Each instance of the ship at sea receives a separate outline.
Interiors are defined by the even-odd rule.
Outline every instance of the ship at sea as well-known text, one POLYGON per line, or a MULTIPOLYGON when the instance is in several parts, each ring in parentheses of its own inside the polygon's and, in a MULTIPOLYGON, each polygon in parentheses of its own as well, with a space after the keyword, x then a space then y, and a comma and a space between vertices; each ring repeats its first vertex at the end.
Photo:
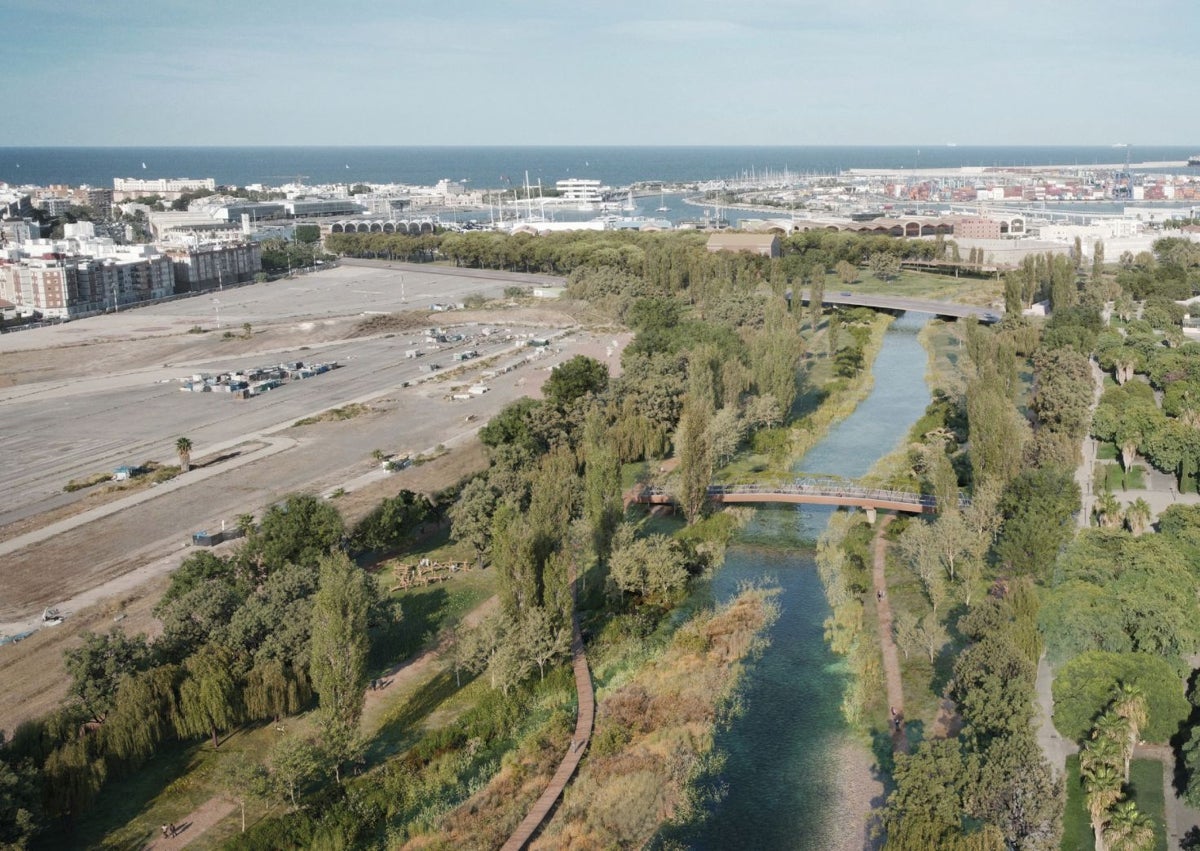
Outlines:
POLYGON ((1200 154, 1196 154, 1189 157, 1187 161, 1187 166, 1200 166, 1200 154))

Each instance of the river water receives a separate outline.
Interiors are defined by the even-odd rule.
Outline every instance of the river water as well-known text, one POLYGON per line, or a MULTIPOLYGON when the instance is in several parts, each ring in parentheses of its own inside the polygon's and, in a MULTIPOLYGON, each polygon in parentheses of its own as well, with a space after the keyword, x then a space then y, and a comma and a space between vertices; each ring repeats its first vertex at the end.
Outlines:
MULTIPOLYGON (((823 638, 823 622, 830 612, 814 565, 814 543, 830 518, 830 508, 778 506, 760 509, 727 552, 725 565, 712 580, 712 595, 721 602, 736 594, 740 582, 771 576, 780 586, 781 615, 770 634, 771 645, 747 673, 744 692, 745 711, 717 741, 729 757, 722 778, 729 789, 710 819, 686 839, 696 849, 820 849, 861 848, 859 815, 842 814, 837 776, 851 738, 839 710, 848 674, 842 661, 830 652, 823 638)), ((924 375, 928 357, 916 337, 929 316, 907 313, 891 324, 873 368, 874 386, 871 394, 800 461, 796 470, 858 477, 897 446, 924 410, 930 398, 924 375)))

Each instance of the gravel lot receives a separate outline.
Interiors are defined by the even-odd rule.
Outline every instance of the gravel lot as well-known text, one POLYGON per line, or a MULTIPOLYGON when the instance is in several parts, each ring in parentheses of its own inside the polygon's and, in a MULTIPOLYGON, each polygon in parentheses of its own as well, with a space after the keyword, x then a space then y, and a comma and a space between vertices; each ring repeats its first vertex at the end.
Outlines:
POLYGON ((230 340, 215 332, 215 306, 207 295, 0 337, 0 488, 0 634, 17 634, 37 625, 43 606, 58 606, 69 614, 64 624, 0 649, 0 671, 7 686, 0 700, 0 729, 44 711, 66 694, 60 654, 86 629, 157 630, 149 609, 165 587, 164 578, 189 551, 190 534, 262 509, 292 492, 352 492, 343 499, 350 514, 361 514, 371 501, 406 487, 436 490, 485 463, 474 434, 502 406, 523 395, 537 395, 551 367, 581 352, 606 361, 615 375, 626 336, 582 331, 570 305, 526 303, 481 311, 428 312, 429 303, 460 301, 473 292, 499 296, 505 287, 535 281, 531 276, 389 264, 344 265, 305 277, 233 289, 219 293, 222 329, 236 332, 230 340), (176 380, 183 375, 292 360, 336 360, 345 366, 242 402, 222 393, 182 393, 176 380), (177 464, 173 443, 180 434, 190 437, 201 469, 133 495, 64 494, 61 487, 71 479, 149 460, 177 464), (484 327, 498 332, 412 359, 403 356, 409 348, 430 349, 421 332, 404 331, 354 338, 355 327, 365 316, 414 309, 413 325, 478 335, 484 327), (371 452, 428 452, 448 449, 439 462, 389 475, 381 472, 371 452), (350 419, 295 426, 298 419, 354 402, 369 410, 350 419), (461 401, 451 398, 498 364, 523 364, 486 382, 490 392, 461 401), (541 357, 527 363, 526 336, 554 338, 541 357), (465 347, 479 349, 481 358, 459 364, 450 356, 465 347), (431 376, 420 369, 433 360, 444 368, 431 376), (252 324, 252 336, 242 339, 243 322, 252 324), (79 513, 98 506, 103 517, 79 513), (211 331, 189 334, 196 324, 211 331))

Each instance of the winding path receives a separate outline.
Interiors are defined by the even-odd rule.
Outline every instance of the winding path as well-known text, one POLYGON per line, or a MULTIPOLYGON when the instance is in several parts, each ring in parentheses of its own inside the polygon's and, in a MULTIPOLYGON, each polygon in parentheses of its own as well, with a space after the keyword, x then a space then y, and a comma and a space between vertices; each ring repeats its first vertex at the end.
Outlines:
POLYGON ((909 744, 904 723, 904 696, 898 651, 893 638, 893 623, 885 569, 887 546, 884 533, 894 516, 886 514, 879 524, 876 532, 873 568, 873 583, 876 591, 878 626, 888 702, 891 712, 893 752, 909 753, 909 744), (897 728, 895 721, 901 722, 897 728))
MULTIPOLYGON (((595 713, 595 694, 585 653, 577 611, 572 612, 572 655, 578 702, 576 729, 568 750, 546 788, 514 832, 502 847, 502 851, 520 851, 524 849, 549 815, 577 768, 589 744, 595 713)), ((576 596, 577 585, 576 578, 572 576, 572 597, 576 596)))

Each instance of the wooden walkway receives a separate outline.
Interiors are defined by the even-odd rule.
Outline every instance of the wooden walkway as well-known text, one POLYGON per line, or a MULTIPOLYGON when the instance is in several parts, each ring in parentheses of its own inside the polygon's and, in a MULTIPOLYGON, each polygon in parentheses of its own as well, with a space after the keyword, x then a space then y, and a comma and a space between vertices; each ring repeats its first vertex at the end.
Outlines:
MULTIPOLYGON (((502 847, 502 851, 520 851, 525 848, 546 819, 572 777, 588 746, 595 716, 595 694, 585 653, 577 612, 573 611, 572 654, 578 704, 576 728, 572 741, 558 768, 544 791, 521 823, 502 847)), ((572 583, 572 592, 574 597, 576 589, 574 577, 572 583)))

